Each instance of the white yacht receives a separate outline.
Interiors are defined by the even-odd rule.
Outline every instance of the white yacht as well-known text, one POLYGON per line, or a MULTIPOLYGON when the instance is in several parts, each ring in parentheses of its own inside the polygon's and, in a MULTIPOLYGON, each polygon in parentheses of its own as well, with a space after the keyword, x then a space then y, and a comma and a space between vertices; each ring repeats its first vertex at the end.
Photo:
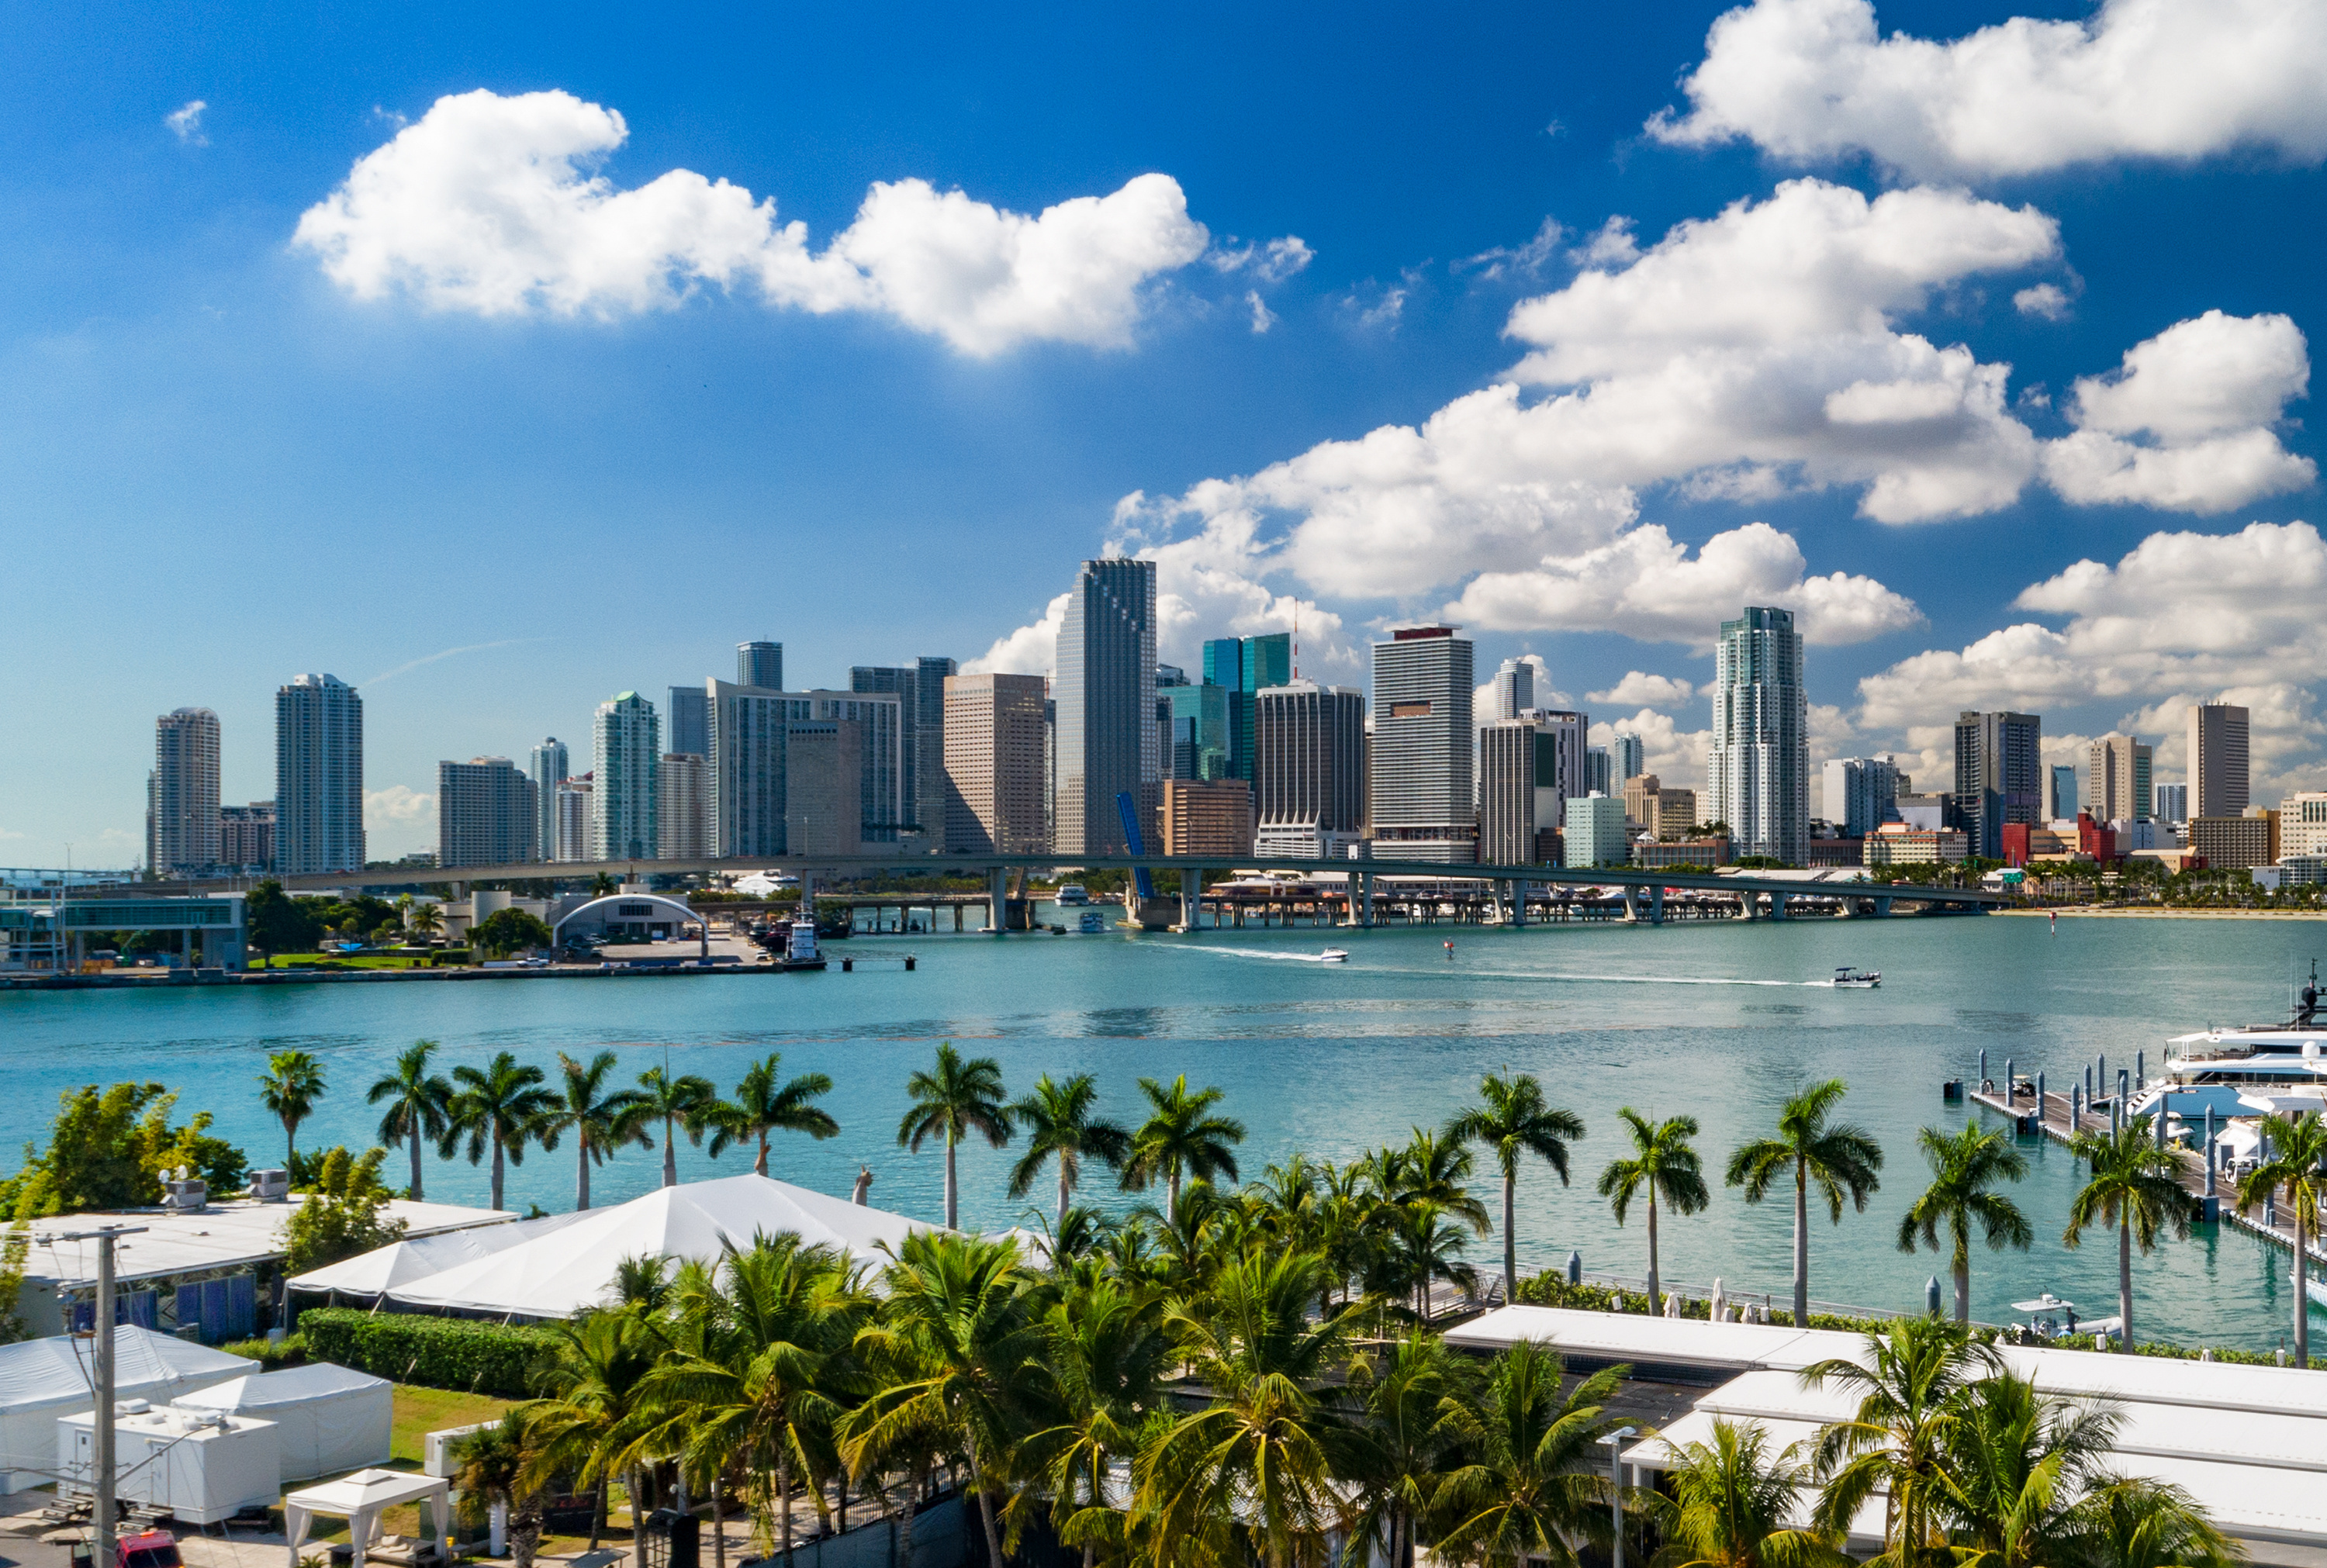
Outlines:
POLYGON ((2237 1116, 2252 1116, 2277 1097, 2302 1098, 2327 1092, 2327 1026, 2319 1020, 2321 995, 2314 966, 2294 1017, 2285 1023, 2216 1028, 2169 1039, 2163 1072, 2132 1094, 2128 1109, 2134 1116, 2163 1111, 2190 1125, 2202 1120, 2210 1107, 2220 1123, 2237 1116))

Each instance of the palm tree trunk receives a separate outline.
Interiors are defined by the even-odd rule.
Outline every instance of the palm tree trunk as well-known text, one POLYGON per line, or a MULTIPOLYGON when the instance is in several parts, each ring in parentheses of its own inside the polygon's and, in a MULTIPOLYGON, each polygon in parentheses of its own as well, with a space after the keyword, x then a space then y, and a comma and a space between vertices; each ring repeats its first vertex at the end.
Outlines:
POLYGON ((914 1517, 925 1483, 923 1473, 918 1470, 908 1473, 908 1487, 900 1507, 896 1537, 895 1568, 915 1568, 914 1517))
POLYGON ((2133 1343, 2132 1328, 2132 1234, 2129 1213, 2121 1220, 2118 1266, 2118 1288, 2121 1344, 2129 1349, 2133 1343))
POLYGON ((1959 1248, 1953 1262, 1952 1270, 1955 1309, 1955 1321, 1960 1326, 1968 1324, 1970 1274, 1968 1250, 1959 1248))
POLYGON ((975 1442, 967 1445, 971 1466, 973 1484, 989 1554, 988 1568, 1004 1568, 1005 1563, 993 1502, 985 1484, 985 1469, 975 1442))
POLYGON ((944 1203, 946 1228, 958 1231, 958 1195, 956 1157, 956 1138, 950 1128, 947 1134, 945 1150, 944 1203))
POLYGON ((503 1145, 498 1126, 495 1127, 492 1143, 492 1158, 491 1180, 491 1207, 498 1211, 502 1206, 504 1181, 504 1157, 503 1145))
POLYGON ((1178 1212, 1182 1189, 1182 1173, 1178 1165, 1174 1164, 1169 1172, 1167 1220, 1175 1219, 1178 1212))
POLYGON ((410 1125, 410 1166, 411 1179, 409 1191, 411 1199, 416 1202, 423 1200, 423 1175, 420 1125, 416 1117, 410 1125))
POLYGON ((1659 1219, 1655 1191, 1651 1185, 1647 1213, 1647 1228, 1649 1254, 1648 1287, 1650 1316, 1660 1315, 1661 1310, 1659 1247, 1659 1219))
POLYGON ((1798 1159, 1794 1223, 1793 1265, 1793 1327, 1803 1330, 1808 1326, 1808 1270, 1807 1178, 1807 1162, 1798 1159))
POLYGON ((758 1143, 754 1169, 755 1174, 763 1177, 767 1176, 769 1145, 767 1128, 760 1128, 758 1132, 758 1143))
POLYGON ((2294 1362, 2297 1367, 2308 1367, 2308 1323, 2309 1307, 2305 1229, 2298 1190, 2292 1204, 2294 1230, 2294 1362))
POLYGON ((673 1118, 665 1116, 665 1136, 663 1149, 663 1178, 662 1184, 665 1188, 677 1186, 675 1143, 673 1118))
POLYGON ((1502 1179, 1502 1207, 1504 1296, 1505 1305, 1510 1304, 1516 1301, 1515 1239, 1514 1232, 1515 1173, 1506 1170, 1502 1179))
POLYGON ((1070 1181, 1066 1165, 1062 1159, 1060 1170, 1055 1237, 1063 1236, 1071 1190, 1070 1181))
POLYGON ((782 1540, 782 1557, 787 1568, 790 1568, 793 1555, 792 1538, 792 1515, 790 1473, 790 1457, 788 1447, 780 1437, 778 1441, 778 1451, 776 1473, 779 1496, 779 1510, 782 1540))
POLYGON ((577 1144, 577 1179, 575 1212, 586 1211, 591 1206, 589 1186, 589 1158, 590 1149, 586 1131, 577 1126, 575 1130, 577 1144))
POLYGON ((724 1531, 724 1500, 721 1477, 715 1472, 710 1484, 711 1521, 713 1526, 715 1568, 725 1568, 726 1563, 724 1531))
POLYGON ((594 1484, 588 1548, 593 1554, 599 1550, 602 1535, 606 1526, 608 1496, 608 1478, 603 1472, 594 1484))

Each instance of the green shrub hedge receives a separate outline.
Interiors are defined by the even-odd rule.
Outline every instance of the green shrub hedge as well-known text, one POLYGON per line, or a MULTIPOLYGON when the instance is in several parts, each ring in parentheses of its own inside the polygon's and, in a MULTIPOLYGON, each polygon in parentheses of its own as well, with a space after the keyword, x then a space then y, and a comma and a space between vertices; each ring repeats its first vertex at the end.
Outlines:
POLYGON ((309 1359, 341 1364, 396 1382, 517 1398, 533 1395, 533 1371, 555 1350, 552 1330, 416 1315, 378 1314, 341 1308, 315 1308, 300 1312, 296 1324, 309 1359))

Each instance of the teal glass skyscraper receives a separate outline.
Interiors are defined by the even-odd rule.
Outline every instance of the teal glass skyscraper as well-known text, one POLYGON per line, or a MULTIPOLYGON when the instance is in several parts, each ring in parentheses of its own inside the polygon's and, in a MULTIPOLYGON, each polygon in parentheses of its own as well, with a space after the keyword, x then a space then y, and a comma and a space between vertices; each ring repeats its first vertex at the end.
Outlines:
POLYGON ((1256 730, 1254 697, 1261 690, 1288 685, 1293 678, 1290 633, 1274 633, 1239 639, 1210 639, 1203 644, 1203 682, 1228 691, 1230 742, 1227 776, 1251 781, 1256 780, 1256 730))

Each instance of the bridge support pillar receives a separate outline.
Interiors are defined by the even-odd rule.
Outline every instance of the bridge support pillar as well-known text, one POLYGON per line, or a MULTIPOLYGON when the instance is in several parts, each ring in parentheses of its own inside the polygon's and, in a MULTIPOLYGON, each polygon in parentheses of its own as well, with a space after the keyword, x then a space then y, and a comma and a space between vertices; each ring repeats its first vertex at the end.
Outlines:
POLYGON ((1773 892, 1770 894, 1771 909, 1771 920, 1780 921, 1787 919, 1787 908, 1788 895, 1780 892, 1773 892))
POLYGON ((1528 884, 1522 880, 1513 879, 1509 884, 1511 901, 1511 922, 1514 927, 1524 927, 1526 923, 1526 909, 1525 904, 1528 884))
POLYGON ((1892 899, 1884 896, 1874 899, 1874 913, 1877 917, 1889 917, 1892 913, 1892 899))
POLYGON ((1360 903, 1358 924, 1369 929, 1374 923, 1374 909, 1375 879, 1373 873, 1366 872, 1359 874, 1360 903))
POLYGON ((1005 932, 1007 913, 1007 873, 1005 869, 998 865, 989 869, 989 904, 990 908, 989 934, 999 936, 1005 932))
POLYGON ((1758 895, 1749 890, 1741 891, 1741 910, 1739 918, 1748 921, 1756 919, 1758 912, 1758 895))
POLYGON ((1654 926, 1661 926, 1665 917, 1665 889, 1660 883, 1651 890, 1649 923, 1654 926))
POLYGON ((1181 873, 1181 923, 1182 930, 1192 932, 1197 929, 1199 912, 1201 906, 1201 873, 1192 869, 1183 869, 1181 873))
POLYGON ((1639 888, 1627 884, 1621 891, 1625 912, 1623 918, 1627 923, 1637 923, 1640 919, 1639 899, 1639 888))

